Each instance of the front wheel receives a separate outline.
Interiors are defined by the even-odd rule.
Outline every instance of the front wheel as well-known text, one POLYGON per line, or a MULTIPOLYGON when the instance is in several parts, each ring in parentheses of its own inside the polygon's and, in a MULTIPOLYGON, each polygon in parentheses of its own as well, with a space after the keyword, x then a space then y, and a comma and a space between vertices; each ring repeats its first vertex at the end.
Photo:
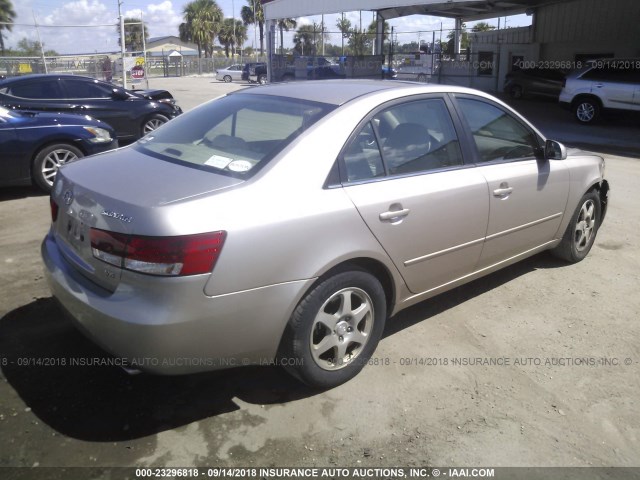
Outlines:
POLYGON ((263 85, 267 83, 267 76, 263 74, 259 75, 257 80, 260 85, 263 85))
POLYGON ((73 145, 67 144, 54 144, 46 147, 38 152, 34 160, 32 172, 32 176, 33 180, 37 186, 46 192, 50 192, 58 170, 61 166, 71 161, 84 156, 83 152, 73 145))
POLYGON ((561 242, 552 252, 556 256, 571 263, 577 263, 586 257, 590 250, 594 242, 601 220, 601 206, 600 197, 597 191, 590 191, 584 195, 580 201, 576 210, 573 215, 561 242))
POLYGON ((576 101, 574 105, 574 113, 576 118, 580 123, 585 124, 593 123, 596 120, 600 113, 600 105, 595 99, 586 98, 576 101))
POLYGON ((169 121, 169 119, 163 115, 159 114, 154 114, 146 119, 142 124, 141 129, 141 137, 153 131, 169 121))
POLYGON ((288 371, 300 380, 310 386, 322 388, 331 388, 339 385, 356 376, 369 360, 377 345, 383 332, 386 316, 386 301, 384 291, 379 281, 369 272, 355 268, 340 272, 321 281, 300 301, 288 324, 281 345, 280 354, 283 364, 288 371))

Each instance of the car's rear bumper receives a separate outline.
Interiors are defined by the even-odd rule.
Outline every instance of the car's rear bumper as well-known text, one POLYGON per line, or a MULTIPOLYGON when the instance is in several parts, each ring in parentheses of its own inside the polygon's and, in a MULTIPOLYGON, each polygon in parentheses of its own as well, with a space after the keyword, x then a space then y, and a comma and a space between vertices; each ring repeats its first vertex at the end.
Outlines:
POLYGON ((103 289, 78 272, 62 255, 53 237, 49 234, 42 243, 41 251, 45 266, 45 275, 52 293, 75 323, 89 338, 133 368, 160 374, 181 374, 221 369, 244 365, 268 363, 274 359, 287 321, 299 298, 313 280, 301 280, 213 297, 206 296, 203 291, 209 275, 175 278, 162 278, 146 276, 126 272, 119 287, 113 293, 103 289))

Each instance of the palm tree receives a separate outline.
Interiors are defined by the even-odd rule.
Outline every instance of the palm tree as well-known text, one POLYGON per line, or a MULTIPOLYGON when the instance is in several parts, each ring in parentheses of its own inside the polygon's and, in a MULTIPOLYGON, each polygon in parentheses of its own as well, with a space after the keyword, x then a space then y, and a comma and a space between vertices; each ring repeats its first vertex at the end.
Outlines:
POLYGON ((0 22, 5 22, 0 24, 0 47, 3 56, 5 54, 4 35, 3 30, 11 31, 12 27, 11 23, 13 23, 16 15, 11 0, 0 0, 0 22))
POLYGON ((183 13, 185 22, 179 25, 179 34, 182 41, 192 42, 197 45, 199 57, 202 57, 203 50, 206 57, 211 57, 213 50, 213 42, 220 28, 223 17, 222 11, 218 5, 214 0, 194 0, 184 6, 183 13))
POLYGON ((281 54, 284 55, 284 43, 283 39, 284 35, 283 36, 284 31, 288 31, 297 27, 297 23, 296 19, 292 18, 285 18, 278 20, 277 25, 280 32, 280 40, 281 54))
POLYGON ((236 45, 243 45, 247 38, 247 30, 245 25, 239 20, 231 18, 226 18, 223 22, 220 30, 218 34, 218 41, 224 46, 226 57, 228 58, 230 49, 235 55, 236 45))
POLYGON ((264 56, 264 26, 265 22, 264 13, 261 0, 247 0, 248 6, 243 6, 241 10, 241 17, 245 25, 255 24, 259 27, 260 45, 260 54, 264 56))
POLYGON ((301 25, 298 29, 294 37, 294 50, 298 52, 301 55, 311 56, 316 54, 316 31, 314 25, 301 25))
MULTIPOLYGON (((143 42, 142 38, 143 26, 139 18, 132 17, 124 18, 124 27, 125 45, 128 51, 139 52, 143 50, 143 42)), ((148 28, 145 22, 144 27, 144 43, 148 42, 149 35, 148 28)), ((116 28, 119 35, 120 33, 120 27, 119 24, 116 28)), ((118 37, 118 44, 121 45, 121 39, 118 37)))

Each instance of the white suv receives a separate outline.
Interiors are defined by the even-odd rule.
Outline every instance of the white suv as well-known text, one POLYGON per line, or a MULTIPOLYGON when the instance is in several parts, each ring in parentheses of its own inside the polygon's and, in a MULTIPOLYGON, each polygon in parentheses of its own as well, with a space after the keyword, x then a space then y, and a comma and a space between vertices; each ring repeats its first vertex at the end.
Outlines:
POLYGON ((580 123, 587 124, 594 122, 603 109, 640 111, 640 59, 619 60, 615 59, 591 60, 588 66, 572 73, 567 76, 559 98, 560 102, 571 108, 580 123))

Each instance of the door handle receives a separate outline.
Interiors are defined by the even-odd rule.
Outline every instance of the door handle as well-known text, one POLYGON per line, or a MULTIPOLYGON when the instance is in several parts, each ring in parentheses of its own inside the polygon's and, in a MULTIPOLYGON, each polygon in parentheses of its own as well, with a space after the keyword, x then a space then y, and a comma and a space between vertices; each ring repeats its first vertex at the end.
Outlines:
POLYGON ((502 183, 498 189, 493 190, 493 194, 495 197, 504 198, 508 196, 513 192, 513 188, 509 187, 507 183, 502 183))
POLYGON ((410 213, 410 209, 405 209, 390 211, 379 214, 379 218, 381 221, 398 220, 405 217, 410 213))

